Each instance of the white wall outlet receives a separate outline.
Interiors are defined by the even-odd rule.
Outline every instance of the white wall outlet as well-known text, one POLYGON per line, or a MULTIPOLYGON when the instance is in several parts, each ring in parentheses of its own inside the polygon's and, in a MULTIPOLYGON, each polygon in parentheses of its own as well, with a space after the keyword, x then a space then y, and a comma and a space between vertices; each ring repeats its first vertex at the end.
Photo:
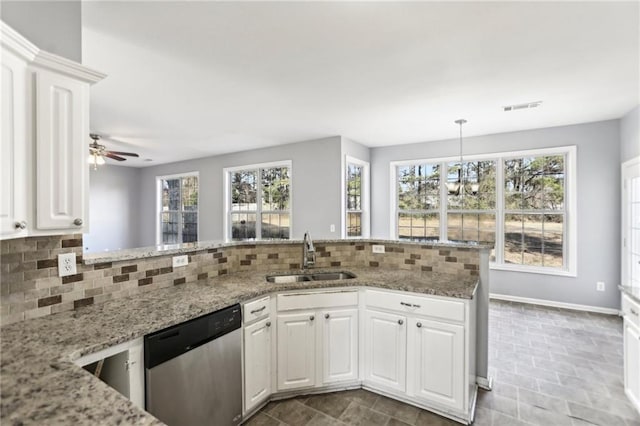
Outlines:
POLYGON ((605 291, 605 282, 600 281, 596 283, 596 287, 597 291, 605 291))
POLYGON ((181 267, 189 265, 188 264, 188 255, 183 255, 181 256, 174 256, 172 259, 172 264, 173 268, 181 267))
POLYGON ((65 254, 58 254, 58 273, 59 277, 63 277, 73 275, 77 273, 76 264, 76 253, 67 253, 65 254))
POLYGON ((331 224, 330 227, 330 232, 333 232, 331 233, 335 232, 335 224, 331 224))
POLYGON ((375 253, 385 253, 385 246, 383 245, 372 245, 372 252, 375 253))

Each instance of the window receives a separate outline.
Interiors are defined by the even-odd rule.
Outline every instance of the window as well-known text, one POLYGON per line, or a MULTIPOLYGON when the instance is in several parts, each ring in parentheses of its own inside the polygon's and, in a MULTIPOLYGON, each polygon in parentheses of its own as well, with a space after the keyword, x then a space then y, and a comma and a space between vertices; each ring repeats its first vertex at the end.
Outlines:
POLYGON ((226 186, 228 193, 226 198, 227 214, 226 238, 233 240, 264 239, 288 239, 290 235, 291 219, 290 187, 291 162, 285 162, 225 169, 226 186))
POLYGON ((442 240, 487 243, 495 245, 491 254, 492 268, 497 269, 517 270, 575 276, 576 263, 575 214, 575 192, 572 186, 575 181, 575 146, 549 149, 466 157, 463 163, 450 159, 408 161, 391 163, 394 178, 393 191, 392 233, 400 239, 421 240, 442 240))
POLYGON ((345 179, 344 186, 345 194, 344 198, 345 204, 344 215, 345 224, 343 236, 354 238, 368 237, 369 233, 368 205, 369 189, 368 183, 369 173, 369 164, 365 162, 346 156, 345 169, 345 179))
POLYGON ((159 223, 157 240, 158 244, 172 244, 198 241, 198 173, 190 173, 189 174, 157 177, 157 181, 159 205, 159 223))

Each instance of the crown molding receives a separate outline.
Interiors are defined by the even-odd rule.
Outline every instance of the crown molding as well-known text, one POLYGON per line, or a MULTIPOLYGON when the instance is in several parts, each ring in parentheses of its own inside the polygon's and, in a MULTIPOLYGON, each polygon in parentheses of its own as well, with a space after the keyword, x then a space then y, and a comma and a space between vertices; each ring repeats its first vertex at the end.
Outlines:
POLYGON ((0 21, 0 44, 3 49, 7 49, 20 56, 26 61, 30 62, 34 60, 36 56, 40 51, 40 49, 8 25, 2 21, 0 21))
POLYGON ((76 62, 54 54, 40 50, 33 60, 32 65, 38 67, 56 71, 92 84, 103 79, 108 75, 84 66, 76 62))

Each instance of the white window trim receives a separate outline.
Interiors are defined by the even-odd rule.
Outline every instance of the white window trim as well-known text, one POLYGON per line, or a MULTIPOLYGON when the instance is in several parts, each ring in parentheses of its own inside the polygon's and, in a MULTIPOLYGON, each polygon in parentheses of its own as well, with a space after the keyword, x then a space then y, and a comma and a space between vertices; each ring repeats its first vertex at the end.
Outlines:
MULTIPOLYGON (((470 155, 464 155, 463 161, 496 160, 496 240, 495 245, 496 259, 503 259, 504 234, 503 217, 504 213, 503 198, 503 164, 504 159, 532 156, 566 154, 565 171, 565 215, 566 237, 564 241, 564 255, 566 259, 566 269, 562 269, 491 262, 489 269, 573 277, 577 277, 577 253, 578 247, 577 238, 577 193, 576 182, 578 174, 577 165, 577 149, 576 145, 525 150, 489 153, 470 155)), ((448 156, 450 157, 428 158, 391 161, 389 170, 390 176, 390 222, 389 234, 392 239, 398 239, 397 226, 397 167, 406 165, 424 163, 432 164, 459 161, 460 156, 448 156)), ((441 202, 440 211, 440 237, 446 236, 446 231, 442 217, 443 203, 441 202)))
POLYGON ((370 237, 370 163, 347 155, 345 155, 342 163, 341 184, 342 189, 341 194, 341 237, 344 239, 358 239, 370 237), (363 180, 362 185, 361 203, 362 209, 361 225, 362 235, 353 237, 347 236, 347 229, 346 217, 347 213, 346 206, 346 172, 348 164, 352 164, 362 166, 362 176, 363 180))
MULTIPOLYGON (((223 231, 224 239, 227 243, 232 240, 231 231, 231 227, 230 208, 231 204, 230 181, 230 174, 237 171, 250 170, 256 170, 265 168, 284 167, 288 167, 290 179, 289 188, 290 192, 289 207, 289 238, 292 239, 293 225, 293 171, 292 160, 281 160, 283 161, 266 162, 240 166, 235 166, 223 168, 223 180, 224 184, 223 199, 223 231)), ((257 196, 258 204, 261 200, 261 192, 257 196)), ((262 240, 256 232, 256 240, 262 240)), ((259 219, 256 216, 256 221, 259 219)))
POLYGON ((162 212, 161 180, 165 180, 181 178, 194 176, 198 178, 198 212, 197 210, 198 218, 197 229, 198 239, 200 239, 200 180, 198 171, 188 172, 168 175, 156 176, 156 245, 166 245, 162 242, 161 223, 160 215, 162 212))

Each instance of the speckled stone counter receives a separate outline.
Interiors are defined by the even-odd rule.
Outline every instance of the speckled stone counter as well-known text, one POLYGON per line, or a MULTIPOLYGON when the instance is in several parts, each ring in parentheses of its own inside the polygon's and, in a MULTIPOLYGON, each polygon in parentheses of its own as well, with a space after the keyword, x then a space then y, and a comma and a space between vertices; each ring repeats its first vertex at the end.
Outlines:
POLYGON ((627 295, 636 302, 640 304, 640 287, 636 287, 621 285, 618 286, 622 293, 627 295))
POLYGON ((73 363, 75 359, 205 314, 235 303, 240 303, 261 295, 288 290, 358 286, 367 286, 458 298, 472 298, 478 283, 478 277, 461 278, 450 275, 426 272, 382 270, 375 268, 349 268, 358 278, 341 281, 324 281, 284 284, 272 284, 265 282, 265 272, 248 272, 232 274, 171 287, 62 313, 0 327, 0 423, 7 425, 45 424, 102 425, 130 424, 155 425, 163 424, 149 414, 138 408, 114 390, 73 363))

